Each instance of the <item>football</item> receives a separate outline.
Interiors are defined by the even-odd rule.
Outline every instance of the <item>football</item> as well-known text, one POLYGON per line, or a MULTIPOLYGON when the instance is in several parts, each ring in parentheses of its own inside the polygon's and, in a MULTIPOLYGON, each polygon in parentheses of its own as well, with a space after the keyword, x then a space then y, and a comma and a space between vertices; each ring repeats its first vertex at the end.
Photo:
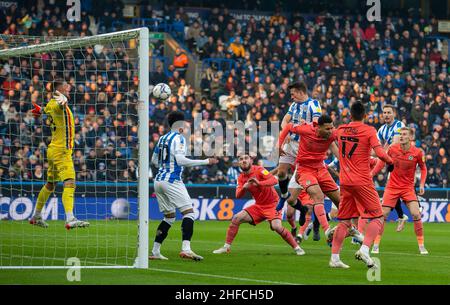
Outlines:
POLYGON ((160 84, 155 85, 153 89, 153 96, 158 99, 165 100, 171 95, 171 90, 169 86, 167 84, 163 83, 158 83, 160 84))

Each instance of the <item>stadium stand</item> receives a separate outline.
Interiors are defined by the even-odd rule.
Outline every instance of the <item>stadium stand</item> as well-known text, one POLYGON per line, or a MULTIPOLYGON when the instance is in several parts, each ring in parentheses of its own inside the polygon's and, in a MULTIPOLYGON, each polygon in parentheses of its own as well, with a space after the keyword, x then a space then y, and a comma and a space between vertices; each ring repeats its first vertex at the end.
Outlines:
MULTIPOLYGON (((166 5, 160 11, 146 5, 140 14, 146 18, 132 21, 137 27, 145 23, 151 30, 169 32, 204 64, 199 94, 183 79, 185 59, 178 61, 184 64, 175 67, 173 61, 168 69, 159 68, 150 75, 152 82, 168 82, 174 94, 167 103, 150 99, 150 117, 151 153, 158 138, 166 132, 164 121, 165 115, 172 110, 182 110, 191 121, 195 115, 201 115, 204 121, 215 120, 224 125, 226 120, 237 119, 247 122, 281 121, 290 103, 287 85, 293 81, 306 81, 312 97, 321 101, 323 111, 331 115, 336 125, 349 122, 349 106, 358 98, 367 105, 369 123, 378 128, 383 123, 381 106, 386 103, 396 105, 399 119, 415 130, 416 145, 425 151, 428 174, 427 185, 431 187, 447 187, 450 168, 448 164, 450 111, 450 97, 448 52, 437 40, 437 19, 431 17, 428 21, 413 16, 385 18, 380 22, 370 24, 362 15, 345 16, 325 14, 305 15, 294 12, 287 18, 277 9, 270 18, 236 20, 227 9, 212 8, 208 17, 190 18, 182 8, 173 11, 166 5)), ((42 176, 46 165, 41 155, 46 143, 35 141, 49 134, 49 129, 32 123, 30 93, 19 89, 18 71, 19 67, 0 62, 0 155, 0 180, 14 180, 31 181, 42 176)), ((117 120, 118 125, 124 123, 119 113, 108 111, 89 120, 84 119, 92 108, 74 109, 77 122, 75 161, 78 180, 85 181, 103 180, 112 181, 135 181, 137 173, 134 163, 108 164, 109 172, 93 169, 104 168, 110 154, 120 153, 125 156, 134 152, 120 147, 133 147, 133 136, 118 140, 102 127, 105 120, 117 120), (106 156, 103 161, 98 155, 106 156)), ((52 36, 83 36, 117 29, 127 22, 123 17, 121 0, 116 5, 92 8, 90 12, 83 11, 81 23, 70 24, 58 6, 48 4, 44 7, 30 6, 19 11, 13 6, 0 9, 1 33, 52 36)), ((185 172, 187 183, 234 183, 236 172, 232 157, 223 157, 218 164, 207 169, 193 168, 185 172)), ((93 107, 96 101, 108 97, 124 102, 115 87, 109 90, 105 78, 95 97, 90 88, 81 88, 77 96, 93 107)), ((384 186, 384 175, 375 178, 377 186, 384 186)), ((36 88, 46 88, 38 79, 32 79, 36 88)), ((128 133, 136 135, 137 127, 131 126, 128 133)))

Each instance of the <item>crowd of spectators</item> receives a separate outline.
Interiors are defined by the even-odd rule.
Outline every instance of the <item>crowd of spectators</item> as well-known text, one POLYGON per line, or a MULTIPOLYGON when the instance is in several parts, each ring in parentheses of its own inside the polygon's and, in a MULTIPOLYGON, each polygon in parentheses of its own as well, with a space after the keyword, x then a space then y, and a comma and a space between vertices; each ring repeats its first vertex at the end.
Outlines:
MULTIPOLYGON (((310 18, 294 12, 286 17, 278 10, 269 18, 238 21, 225 9, 213 9, 208 18, 190 19, 183 9, 163 11, 167 20, 182 21, 185 26, 184 42, 190 52, 200 59, 211 58, 233 63, 231 70, 216 63, 203 71, 200 88, 195 88, 184 79, 186 61, 180 57, 178 70, 171 66, 167 73, 160 67, 150 75, 151 83, 168 82, 173 94, 168 101, 150 100, 150 152, 160 137, 167 131, 164 118, 172 110, 182 110, 189 121, 200 115, 203 125, 212 120, 226 127, 227 120, 242 120, 248 127, 252 123, 281 121, 291 102, 287 86, 294 81, 305 81, 310 91, 310 95, 321 102, 323 112, 330 114, 336 126, 349 121, 349 106, 356 100, 361 100, 367 105, 368 123, 378 128, 384 123, 381 110, 384 102, 397 106, 398 118, 415 130, 416 145, 424 149, 429 170, 427 186, 446 186, 449 174, 448 157, 449 149, 450 97, 448 56, 440 43, 430 37, 437 33, 437 19, 425 19, 385 17, 381 22, 369 23, 362 15, 335 16, 320 14, 310 18)), ((76 142, 74 156, 78 180, 136 181, 137 139, 136 92, 139 82, 128 54, 123 50, 114 50, 106 47, 100 50, 89 48, 81 54, 65 52, 55 59, 56 65, 73 58, 72 65, 64 65, 66 79, 74 85, 72 98, 76 120, 76 142)), ((51 90, 44 81, 56 76, 51 72, 52 61, 46 58, 30 62, 0 61, 0 108, 0 180, 19 179, 24 180, 41 179, 46 167, 43 156, 50 132, 48 128, 33 119, 29 111, 32 100, 43 102, 51 90)), ((6 8, 3 13, 7 22, 0 25, 0 31, 5 34, 56 35, 81 36, 95 34, 91 21, 105 27, 104 15, 117 16, 120 12, 107 9, 91 19, 86 12, 82 14, 83 21, 75 24, 67 21, 63 12, 56 7, 6 8)), ((233 157, 223 157, 214 167, 199 167, 186 170, 185 181, 195 183, 234 183, 239 170, 233 157)), ((379 187, 385 184, 385 175, 380 175, 374 180, 379 187)), ((148 17, 154 17, 156 12, 147 6, 148 17)), ((259 162, 263 162, 263 157, 259 155, 259 162)), ((151 177, 156 173, 153 167, 151 177)))
MULTIPOLYGON (((367 106, 368 117, 366 121, 377 129, 383 124, 382 107, 385 103, 393 104, 397 110, 397 118, 415 130, 416 145, 425 151, 427 165, 429 169, 427 182, 429 186, 447 186, 450 166, 448 166, 450 109, 449 63, 447 51, 439 40, 431 37, 437 34, 437 19, 406 18, 384 17, 381 22, 370 23, 362 15, 334 16, 324 14, 308 18, 296 13, 287 18, 277 10, 270 18, 242 20, 236 20, 227 9, 213 8, 208 18, 191 20, 186 26, 186 43, 192 53, 202 59, 222 60, 223 66, 218 60, 203 72, 201 84, 201 98, 196 98, 176 72, 167 79, 175 93, 168 106, 160 106, 169 111, 173 108, 185 110, 188 117, 193 113, 201 113, 205 121, 219 117, 225 120, 240 120, 246 122, 281 121, 291 102, 287 85, 294 81, 303 81, 307 83, 311 96, 321 102, 323 112, 331 116, 336 126, 350 121, 349 108, 355 100, 362 100, 367 106), (230 61, 233 68, 226 68, 230 61)), ((181 9, 172 14, 173 20, 186 19, 186 13, 181 9)), ((380 175, 374 180, 379 187, 386 183, 386 175, 380 175)), ((163 110, 157 110, 161 122, 163 110)))

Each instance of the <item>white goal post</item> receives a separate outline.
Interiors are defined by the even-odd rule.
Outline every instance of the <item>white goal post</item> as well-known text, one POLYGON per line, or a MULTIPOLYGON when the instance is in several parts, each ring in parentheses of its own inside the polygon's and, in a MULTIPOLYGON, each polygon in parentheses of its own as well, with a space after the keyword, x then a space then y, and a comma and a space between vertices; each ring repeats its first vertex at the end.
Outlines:
MULTIPOLYGON (((147 27, 135 29, 85 37, 59 37, 54 41, 25 46, 13 43, 6 49, 0 50, 0 60, 15 58, 33 57, 37 53, 61 52, 63 50, 84 48, 90 46, 118 43, 124 45, 131 40, 138 42, 132 51, 138 53, 134 59, 138 62, 138 69, 136 73, 138 77, 138 101, 136 117, 138 121, 137 142, 138 154, 134 154, 137 164, 136 182, 132 182, 137 188, 137 214, 133 221, 126 220, 130 226, 138 225, 137 229, 130 230, 128 226, 121 232, 126 232, 127 236, 120 235, 110 223, 111 228, 96 228, 94 223, 88 228, 72 230, 81 232, 64 232, 59 224, 58 233, 53 233, 56 241, 56 234, 62 234, 61 240, 66 241, 71 238, 78 239, 80 234, 91 231, 88 236, 90 242, 104 238, 106 244, 96 245, 97 249, 89 249, 89 243, 85 245, 81 244, 87 256, 81 258, 82 264, 79 268, 148 268, 148 257, 149 185, 149 31, 147 27), (130 246, 118 254, 114 254, 115 246, 122 246, 124 239, 130 246), (125 259, 118 259, 113 255, 123 255, 125 259), (103 237, 102 232, 107 232, 107 236, 103 237)), ((1 254, 0 261, 0 269, 32 269, 41 268, 45 269, 70 268, 66 264, 68 251, 52 240, 51 231, 47 229, 32 227, 37 231, 36 236, 44 240, 49 249, 41 251, 39 244, 25 244, 24 238, 21 242, 24 247, 28 247, 27 251, 17 251, 12 249, 21 241, 10 241, 11 250, 6 248, 7 234, 15 233, 13 238, 20 239, 19 234, 29 232, 31 226, 24 219, 18 233, 6 227, 14 221, 0 221, 0 245, 1 254), (58 257, 59 252, 66 256, 58 257), (47 233, 49 237, 42 237, 47 233), (21 255, 25 257, 16 258, 21 255)), ((107 192, 99 195, 100 200, 107 196, 107 192)), ((41 106, 45 106, 46 100, 40 100, 41 106)), ((92 187, 97 188, 93 178, 92 187)), ((4 40, 4 36, 0 36, 0 40, 4 40)), ((78 249, 75 249, 74 253, 79 253, 78 249)), ((110 203, 105 201, 104 206, 110 203)), ((87 201, 86 205, 92 203, 87 201)), ((88 217, 89 212, 85 212, 88 217)), ((0 200, 2 195, 0 191, 0 200)), ((109 220, 100 220, 105 222, 109 220)))

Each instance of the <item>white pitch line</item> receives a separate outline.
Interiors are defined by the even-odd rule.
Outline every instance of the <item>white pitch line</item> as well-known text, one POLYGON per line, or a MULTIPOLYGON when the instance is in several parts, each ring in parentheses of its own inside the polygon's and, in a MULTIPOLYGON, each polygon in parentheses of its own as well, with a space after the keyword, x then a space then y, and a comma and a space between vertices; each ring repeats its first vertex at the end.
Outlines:
MULTIPOLYGON (((294 283, 275 281, 253 279, 247 278, 237 277, 233 277, 213 274, 182 271, 166 269, 154 268, 149 268, 145 270, 162 272, 183 274, 208 277, 226 279, 241 281, 251 282, 272 284, 287 285, 304 285, 300 283, 294 283)), ((73 266, 11 266, 0 266, 0 270, 13 269, 13 270, 24 269, 64 269, 73 268, 73 266)), ((130 266, 123 266, 107 265, 103 263, 96 262, 86 261, 88 263, 92 263, 105 265, 107 266, 80 266, 80 268, 85 269, 134 269, 130 266)), ((60 258, 55 258, 55 260, 65 260, 60 258)))
MULTIPOLYGON (((427 257, 447 259, 450 259, 450 256, 443 256, 430 254, 428 255, 415 254, 406 252, 397 252, 383 251, 379 253, 381 254, 396 255, 396 256, 401 255, 406 256, 427 257)), ((245 243, 245 246, 252 246, 259 247, 263 246, 269 248, 288 248, 288 246, 281 244, 277 245, 273 244, 253 243, 245 243)), ((196 240, 192 243, 214 244, 216 245, 221 243, 216 241, 208 240, 196 240)), ((340 251, 343 252, 356 252, 356 248, 353 250, 347 248, 346 250, 345 248, 340 251)), ((302 249, 306 251, 320 251, 320 249, 308 249, 306 244, 306 247, 302 249)), ((174 242, 179 243, 179 240, 165 240, 165 242, 174 242)), ((302 246, 305 244, 301 244, 302 246)), ((331 247, 330 250, 331 252, 331 247)))
POLYGON ((233 277, 220 275, 204 273, 191 272, 174 270, 166 269, 152 268, 148 268, 148 270, 163 272, 191 275, 208 277, 217 278, 235 280, 240 281, 255 282, 271 284, 290 285, 302 285, 304 284, 296 283, 283 282, 275 281, 262 280, 254 279, 237 277, 233 277))

